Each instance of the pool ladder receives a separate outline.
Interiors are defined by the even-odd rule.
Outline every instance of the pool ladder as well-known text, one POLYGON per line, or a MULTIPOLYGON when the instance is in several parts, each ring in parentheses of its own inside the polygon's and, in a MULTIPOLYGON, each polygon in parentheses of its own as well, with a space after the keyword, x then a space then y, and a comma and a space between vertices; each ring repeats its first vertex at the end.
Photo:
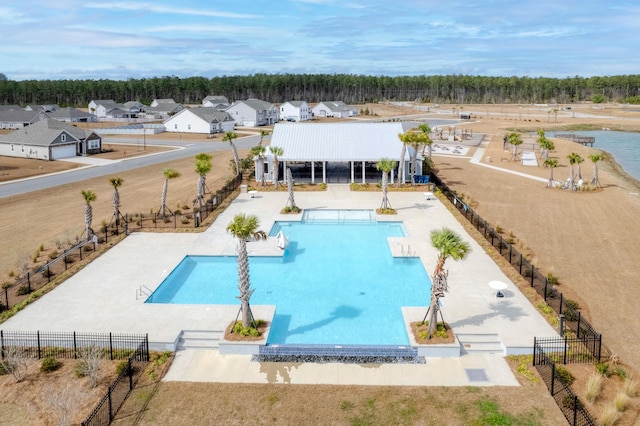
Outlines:
POLYGON ((415 257, 416 253, 411 251, 411 248, 409 244, 407 247, 407 251, 405 252, 403 243, 402 245, 401 243, 401 256, 408 257, 415 257))
POLYGON ((136 290, 136 300, 138 300, 141 298, 148 298, 152 293, 152 292, 148 287, 143 284, 137 289, 136 290))

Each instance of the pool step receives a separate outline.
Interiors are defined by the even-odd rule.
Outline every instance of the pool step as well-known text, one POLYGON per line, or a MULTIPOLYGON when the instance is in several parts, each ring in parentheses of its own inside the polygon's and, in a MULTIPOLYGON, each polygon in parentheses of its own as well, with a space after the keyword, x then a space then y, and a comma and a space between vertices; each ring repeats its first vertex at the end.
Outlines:
POLYGON ((500 339, 498 334, 493 333, 479 334, 474 334, 456 333, 456 336, 462 348, 462 350, 468 354, 475 353, 498 353, 505 354, 505 349, 500 339))
POLYGON ((181 333, 176 346, 176 350, 191 349, 217 349, 219 346, 219 342, 224 335, 224 331, 216 330, 183 330, 181 333))

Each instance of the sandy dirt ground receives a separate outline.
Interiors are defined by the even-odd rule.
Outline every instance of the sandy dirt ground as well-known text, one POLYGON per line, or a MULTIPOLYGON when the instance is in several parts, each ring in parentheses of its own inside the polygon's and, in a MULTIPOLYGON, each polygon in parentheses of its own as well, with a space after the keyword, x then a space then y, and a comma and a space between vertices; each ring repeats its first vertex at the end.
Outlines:
MULTIPOLYGON (((640 365, 640 344, 636 314, 640 297, 640 280, 637 276, 640 254, 635 240, 640 233, 640 203, 638 182, 624 177, 609 163, 600 164, 600 180, 605 188, 591 192, 573 192, 546 188, 544 183, 473 164, 467 158, 436 156, 435 161, 439 174, 451 187, 471 200, 471 204, 482 217, 510 232, 531 249, 537 267, 558 277, 561 291, 568 297, 579 302, 585 314, 604 335, 604 343, 631 365, 640 365)), ((65 235, 82 233, 84 222, 84 202, 79 191, 90 188, 96 191, 98 198, 94 204, 94 224, 110 220, 112 214, 111 201, 112 189, 106 176, 82 182, 0 200, 2 246, 0 260, 0 281, 8 280, 7 273, 14 270, 20 256, 31 256, 41 243, 48 247, 65 235)), ((516 128, 532 132, 541 127, 549 130, 582 123, 614 129, 640 130, 640 113, 609 105, 601 108, 587 104, 571 106, 571 110, 559 110, 557 115, 546 106, 490 105, 464 105, 462 110, 472 113, 473 119, 459 127, 486 134, 484 157, 491 156, 493 166, 548 178, 549 168, 522 166, 519 162, 501 161, 511 155, 503 150, 502 139, 506 132, 516 128)), ((197 181, 192 158, 121 173, 124 183, 120 190, 122 211, 134 213, 158 210, 163 181, 162 168, 172 167, 182 172, 182 177, 172 180, 169 187, 169 207, 189 203, 194 197, 197 181)), ((584 147, 572 142, 555 139, 556 149, 550 155, 559 159, 559 167, 555 169, 555 179, 565 180, 569 172, 567 154, 575 151, 585 158, 597 149, 584 147)), ((230 174, 231 151, 214 152, 214 167, 207 179, 209 188, 218 188, 230 174)), ((420 113, 414 107, 401 104, 374 104, 365 106, 380 117, 420 113)), ((460 105, 441 105, 430 110, 433 118, 455 118, 454 107, 460 112, 460 105)), ((586 181, 592 177, 592 163, 587 159, 581 166, 586 181)), ((474 147, 466 155, 474 155, 474 147)), ((530 137, 525 134, 525 144, 530 137)))

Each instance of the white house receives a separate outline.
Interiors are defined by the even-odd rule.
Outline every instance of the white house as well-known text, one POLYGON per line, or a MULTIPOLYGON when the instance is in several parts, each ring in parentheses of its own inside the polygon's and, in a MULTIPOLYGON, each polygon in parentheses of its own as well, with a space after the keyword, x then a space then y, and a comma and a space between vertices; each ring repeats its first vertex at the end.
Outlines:
POLYGON ((203 99, 202 106, 205 107, 210 107, 222 109, 226 108, 230 105, 227 97, 223 96, 209 95, 211 96, 207 96, 203 99))
POLYGON ((15 157, 48 160, 53 160, 100 152, 102 146, 101 137, 93 132, 86 131, 48 117, 27 127, 5 135, 0 135, 0 155, 15 157))
POLYGON ((348 105, 341 101, 324 101, 319 103, 312 108, 313 115, 317 117, 324 117, 347 118, 351 117, 358 116, 359 113, 357 107, 352 106, 348 105))
POLYGON ((306 121, 312 119, 312 111, 310 107, 307 102, 303 101, 289 101, 284 103, 280 107, 279 116, 281 120, 294 121, 306 121))
POLYGON ((235 122, 227 112, 211 107, 203 107, 199 108, 186 108, 169 118, 163 123, 167 132, 180 132, 210 134, 230 131, 234 130, 235 122))
POLYGON ((225 110, 235 121, 236 125, 241 126, 250 126, 248 127, 270 125, 275 124, 278 120, 278 110, 275 105, 258 99, 250 99, 246 100, 236 101, 225 110))
POLYGON ((146 108, 144 113, 145 117, 149 118, 158 119, 165 119, 176 114, 186 108, 181 104, 174 103, 168 102, 161 102, 156 104, 156 106, 151 106, 146 108))
POLYGON ((126 106, 111 100, 92 100, 88 105, 88 110, 99 118, 130 118, 139 112, 137 109, 131 110, 126 106))
MULTIPOLYGON (((417 123, 406 122, 380 123, 355 122, 351 123, 307 123, 303 124, 285 123, 275 124, 270 145, 282 148, 283 154, 278 158, 281 169, 278 173, 278 180, 285 180, 284 169, 291 167, 294 180, 301 181, 331 183, 377 182, 381 180, 381 172, 375 168, 377 162, 384 157, 398 161, 402 150, 402 143, 398 136, 410 129, 416 127, 417 123)), ((266 180, 273 181, 273 156, 268 148, 264 170, 266 180)), ((409 180, 409 165, 412 148, 407 147, 404 159, 405 165, 405 175, 402 182, 409 180)), ((262 160, 256 158, 256 180, 261 181, 262 160)), ((418 154, 417 174, 422 175, 422 156, 418 154)), ((391 173, 391 184, 397 177, 397 169, 391 173)))

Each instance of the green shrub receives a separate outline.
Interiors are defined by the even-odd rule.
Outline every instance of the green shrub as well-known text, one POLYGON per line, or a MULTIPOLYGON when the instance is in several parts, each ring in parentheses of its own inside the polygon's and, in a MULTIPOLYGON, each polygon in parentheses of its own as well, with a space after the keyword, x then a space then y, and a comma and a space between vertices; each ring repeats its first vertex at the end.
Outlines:
POLYGON ((0 361, 0 375, 4 375, 9 374, 10 370, 6 360, 2 361, 0 361))
POLYGON ((610 377, 611 373, 609 369, 609 364, 607 363, 597 363, 595 367, 597 371, 605 377, 610 377))
MULTIPOLYGON (((233 332, 242 336, 248 336, 259 337, 260 333, 258 329, 250 325, 250 326, 246 328, 244 327, 243 326, 241 321, 237 321, 233 328, 233 332)), ((257 323, 258 328, 261 324, 257 322, 257 323)))
POLYGON ((569 394, 567 394, 563 396, 562 401, 562 406, 567 409, 571 410, 575 410, 578 406, 579 408, 580 402, 574 397, 576 396, 569 394))
POLYGON ((62 366, 62 362, 52 357, 47 357, 42 360, 42 361, 40 369, 41 372, 46 373, 52 372, 57 370, 62 366))
POLYGON ((181 223, 185 225, 190 223, 189 219, 185 218, 183 218, 181 222, 181 223))
POLYGON ((77 361, 77 362, 74 369, 75 376, 79 378, 86 377, 87 375, 87 362, 81 359, 77 361))
POLYGON ((556 376, 562 381, 568 385, 572 384, 574 380, 574 377, 572 373, 564 367, 560 365, 556 365, 556 376))
POLYGON ((117 364, 116 369, 116 373, 119 375, 128 374, 126 375, 130 374, 129 367, 129 363, 126 359, 117 364))
POLYGON ((26 295, 30 293, 30 289, 29 289, 28 285, 21 285, 17 290, 17 295, 26 295))
POLYGON ((550 271, 547 275, 547 282, 548 284, 553 286, 558 284, 558 278, 554 276, 550 271))
POLYGON ((326 190, 327 185, 325 184, 327 183, 322 183, 321 182, 320 187, 322 190, 326 190))

